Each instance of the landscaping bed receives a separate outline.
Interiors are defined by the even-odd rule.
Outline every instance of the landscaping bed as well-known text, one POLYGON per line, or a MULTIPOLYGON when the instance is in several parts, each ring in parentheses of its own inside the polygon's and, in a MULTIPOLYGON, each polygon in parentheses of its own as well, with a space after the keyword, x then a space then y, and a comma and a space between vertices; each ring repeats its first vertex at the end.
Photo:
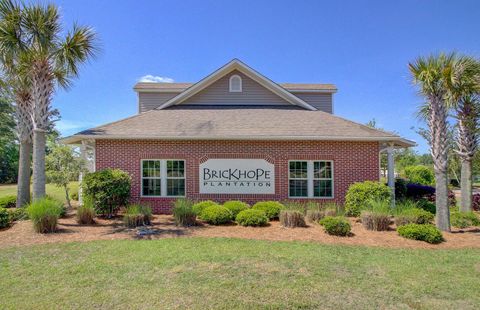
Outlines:
POLYGON ((480 229, 472 227, 461 229, 452 228, 452 233, 443 233, 445 241, 435 245, 403 238, 395 230, 395 225, 391 225, 389 231, 372 231, 365 229, 361 223, 354 218, 349 218, 352 227, 351 236, 341 237, 328 235, 320 225, 308 223, 307 227, 287 228, 281 226, 279 221, 271 221, 267 226, 259 227, 245 227, 234 224, 216 226, 201 222, 197 226, 185 227, 175 225, 173 215, 154 215, 149 230, 153 231, 153 234, 138 235, 139 228, 126 228, 123 221, 123 217, 119 215, 111 219, 95 218, 95 225, 81 225, 76 222, 75 211, 71 210, 65 218, 58 219, 58 229, 57 233, 43 234, 34 233, 31 221, 19 221, 8 229, 0 230, 0 248, 15 246, 47 243, 81 241, 125 239, 156 239, 176 237, 221 237, 286 241, 310 241, 331 244, 359 245, 398 248, 480 248, 480 229))

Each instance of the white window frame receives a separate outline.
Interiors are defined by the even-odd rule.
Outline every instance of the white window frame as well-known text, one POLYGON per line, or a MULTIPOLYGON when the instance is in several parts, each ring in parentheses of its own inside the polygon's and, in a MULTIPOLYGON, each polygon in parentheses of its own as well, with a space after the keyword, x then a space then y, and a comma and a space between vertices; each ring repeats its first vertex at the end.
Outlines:
POLYGON ((229 79, 229 92, 242 92, 243 87, 242 78, 238 75, 232 75, 229 79), (232 80, 236 78, 238 78, 239 82, 239 89, 234 89, 232 86, 232 80))
POLYGON ((187 186, 186 177, 187 167, 186 160, 182 159, 142 159, 140 166, 140 196, 147 198, 181 198, 186 197, 187 190, 187 186), (181 196, 177 196, 167 195, 167 179, 183 179, 184 183, 185 195, 181 196), (143 161, 160 161, 160 177, 158 178, 147 177, 143 177, 143 161), (143 195, 143 179, 160 179, 160 189, 161 195, 143 195), (182 161, 184 164, 184 177, 167 177, 167 161, 182 161))
POLYGON ((334 164, 333 160, 311 160, 297 159, 295 160, 289 160, 287 169, 288 173, 288 197, 291 199, 334 199, 334 181, 335 177, 334 176, 334 164), (290 196, 290 180, 303 180, 305 179, 294 178, 290 178, 290 162, 307 162, 307 185, 308 183, 307 192, 307 196, 299 197, 301 196, 290 196), (314 195, 314 180, 332 180, 332 195, 327 197, 328 196, 319 197, 314 195), (331 178, 314 178, 314 162, 331 162, 331 178))

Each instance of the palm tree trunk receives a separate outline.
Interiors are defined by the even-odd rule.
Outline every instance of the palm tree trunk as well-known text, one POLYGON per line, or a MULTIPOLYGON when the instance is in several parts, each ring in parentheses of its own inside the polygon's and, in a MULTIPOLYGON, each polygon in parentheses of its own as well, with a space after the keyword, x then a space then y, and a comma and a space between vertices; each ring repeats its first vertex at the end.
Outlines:
POLYGON ((437 210, 436 211, 436 225, 440 230, 445 231, 450 231, 450 213, 448 199, 448 186, 447 173, 439 171, 435 171, 436 185, 436 202, 435 200, 437 210))
POLYGON ((46 131, 39 129, 34 129, 33 142, 33 200, 37 200, 44 197, 46 193, 45 188, 46 183, 45 164, 46 133, 46 131))
POLYGON ((472 163, 470 159, 462 159, 461 166, 461 202, 460 211, 464 212, 468 212, 472 211, 472 163))
POLYGON ((32 143, 28 141, 23 141, 20 143, 19 156, 18 183, 17 188, 17 197, 16 206, 17 208, 22 207, 30 202, 30 191, 31 161, 32 143))

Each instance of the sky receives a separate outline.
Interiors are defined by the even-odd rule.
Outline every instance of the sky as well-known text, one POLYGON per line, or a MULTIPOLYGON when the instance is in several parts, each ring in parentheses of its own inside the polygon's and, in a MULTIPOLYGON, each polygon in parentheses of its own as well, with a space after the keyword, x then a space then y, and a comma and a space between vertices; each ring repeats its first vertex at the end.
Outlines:
POLYGON ((101 50, 97 57, 82 67, 79 77, 68 91, 58 89, 52 105, 60 111, 62 118, 56 125, 64 137, 85 129, 121 119, 137 113, 137 97, 132 87, 143 77, 163 82, 196 82, 234 58, 238 58, 275 82, 310 83, 332 83, 337 85, 338 91, 334 96, 334 114, 362 123, 375 119, 378 126, 417 142, 417 151, 423 153, 429 151, 425 141, 415 133, 415 128, 425 126, 416 119, 415 112, 422 99, 418 95, 409 75, 408 64, 418 56, 451 51, 479 56, 480 1, 453 1, 418 0, 388 1, 219 1, 146 1, 71 0, 67 1, 54 1, 60 8, 66 31, 75 23, 93 27, 98 34, 101 50))

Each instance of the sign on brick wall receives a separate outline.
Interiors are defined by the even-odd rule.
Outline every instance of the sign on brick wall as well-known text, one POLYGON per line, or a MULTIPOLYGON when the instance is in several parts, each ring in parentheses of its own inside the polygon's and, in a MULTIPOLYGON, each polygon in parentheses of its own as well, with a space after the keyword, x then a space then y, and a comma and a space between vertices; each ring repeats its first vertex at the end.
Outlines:
POLYGON ((275 194, 275 188, 274 165, 263 159, 210 159, 199 165, 199 185, 200 193, 209 194, 275 194))

